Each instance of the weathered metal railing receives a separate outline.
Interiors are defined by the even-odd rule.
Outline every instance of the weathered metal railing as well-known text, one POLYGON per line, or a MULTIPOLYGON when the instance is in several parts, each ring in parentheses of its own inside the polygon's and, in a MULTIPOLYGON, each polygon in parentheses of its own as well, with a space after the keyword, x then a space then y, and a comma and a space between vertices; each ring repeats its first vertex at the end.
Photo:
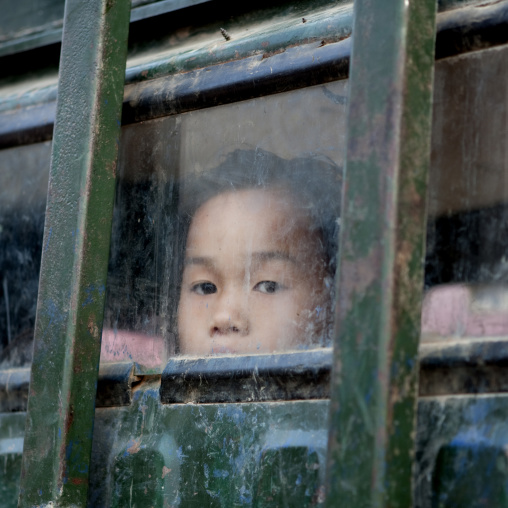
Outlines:
POLYGON ((338 327, 337 339, 334 348, 334 366, 327 475, 327 505, 331 507, 410 507, 417 386, 417 354, 423 273, 426 185, 430 154, 431 100, 435 29, 435 0, 391 0, 380 2, 356 0, 350 82, 347 154, 339 270, 339 295, 336 312, 338 327))
POLYGON ((86 504, 98 368, 115 183, 115 173, 125 72, 130 0, 67 0, 66 5, 61 59, 56 122, 55 126, 35 332, 35 341, 24 448, 19 506, 82 506, 86 504))

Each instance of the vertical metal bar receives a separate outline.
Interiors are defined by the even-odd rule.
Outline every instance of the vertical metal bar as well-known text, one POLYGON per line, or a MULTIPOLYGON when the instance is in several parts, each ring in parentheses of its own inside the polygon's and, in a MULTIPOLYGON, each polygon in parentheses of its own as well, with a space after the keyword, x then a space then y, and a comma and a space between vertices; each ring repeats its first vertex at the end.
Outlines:
POLYGON ((123 92, 130 7, 130 0, 66 0, 56 119, 54 135, 35 332, 35 339, 23 458, 19 506, 85 506, 86 502, 105 291, 115 184, 115 174, 123 92))
POLYGON ((347 155, 343 209, 337 312, 337 329, 334 356, 327 479, 327 507, 410 507, 417 380, 417 358, 422 290, 427 172, 430 158, 430 131, 435 25, 435 0, 356 0, 350 80, 347 155))

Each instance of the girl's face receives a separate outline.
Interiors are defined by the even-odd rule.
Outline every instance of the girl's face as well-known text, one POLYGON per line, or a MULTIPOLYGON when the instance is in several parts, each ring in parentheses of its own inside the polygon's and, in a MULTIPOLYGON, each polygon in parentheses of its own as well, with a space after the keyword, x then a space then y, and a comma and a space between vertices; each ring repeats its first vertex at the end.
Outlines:
POLYGON ((319 235, 310 231, 310 222, 301 209, 297 208, 289 194, 282 190, 250 189, 220 194, 208 201, 199 208, 192 221, 187 240, 183 277, 178 313, 178 325, 180 345, 182 354, 201 355, 227 353, 266 353, 293 348, 311 343, 318 335, 324 333, 330 306, 329 291, 326 287, 327 273, 319 235))

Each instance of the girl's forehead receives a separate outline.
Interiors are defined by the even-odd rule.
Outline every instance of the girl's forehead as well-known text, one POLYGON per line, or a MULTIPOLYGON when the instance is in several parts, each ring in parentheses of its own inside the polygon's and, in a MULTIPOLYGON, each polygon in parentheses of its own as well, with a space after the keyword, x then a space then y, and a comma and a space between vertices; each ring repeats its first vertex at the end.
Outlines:
POLYGON ((234 211, 241 214, 257 213, 267 211, 274 217, 282 215, 295 219, 300 215, 301 208, 293 195, 286 189, 282 187, 271 187, 269 188, 251 188, 235 190, 229 190, 216 195, 205 202, 198 208, 195 217, 205 213, 208 215, 220 215, 234 211))
POLYGON ((289 192, 282 189, 248 189, 222 193, 204 203, 198 210, 191 223, 187 244, 187 254, 198 251, 201 255, 205 251, 211 254, 225 256, 225 252, 245 253, 257 251, 282 250, 292 252, 297 258, 310 249, 315 252, 315 247, 322 245, 318 237, 312 229, 311 222, 303 209, 299 207, 289 192))
POLYGON ((221 193, 204 203, 197 211, 191 223, 190 236, 198 229, 201 235, 204 229, 219 233, 218 239, 236 235, 241 242, 240 238, 259 238, 267 235, 276 234, 279 238, 293 236, 297 230, 306 231, 312 229, 307 216, 288 191, 281 189, 262 189, 255 188, 221 193))

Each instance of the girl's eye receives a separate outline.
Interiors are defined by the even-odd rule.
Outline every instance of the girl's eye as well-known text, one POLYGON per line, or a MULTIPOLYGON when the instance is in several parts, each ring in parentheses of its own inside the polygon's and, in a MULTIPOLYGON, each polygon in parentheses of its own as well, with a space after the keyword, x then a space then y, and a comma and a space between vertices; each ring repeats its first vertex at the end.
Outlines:
POLYGON ((216 285, 210 282, 203 282, 195 284, 191 287, 191 291, 199 295, 208 295, 213 294, 217 292, 217 288, 216 285))
POLYGON ((277 292, 284 288, 283 287, 283 286, 277 282, 273 281, 261 281, 254 286, 254 290, 263 293, 268 294, 272 294, 277 292))

